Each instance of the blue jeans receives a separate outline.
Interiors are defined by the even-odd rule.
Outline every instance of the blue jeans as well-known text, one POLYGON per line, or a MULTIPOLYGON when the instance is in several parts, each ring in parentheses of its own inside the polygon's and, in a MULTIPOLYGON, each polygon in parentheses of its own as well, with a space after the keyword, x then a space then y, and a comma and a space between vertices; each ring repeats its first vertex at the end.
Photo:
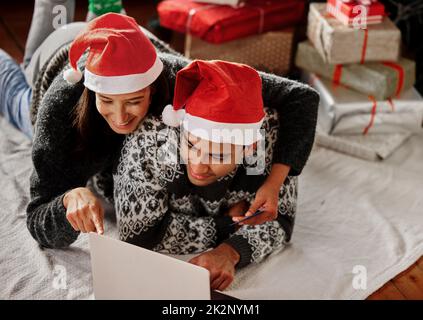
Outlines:
POLYGON ((21 68, 7 53, 0 49, 0 113, 13 125, 32 140, 33 132, 30 116, 30 106, 32 94, 32 89, 28 84, 21 68))

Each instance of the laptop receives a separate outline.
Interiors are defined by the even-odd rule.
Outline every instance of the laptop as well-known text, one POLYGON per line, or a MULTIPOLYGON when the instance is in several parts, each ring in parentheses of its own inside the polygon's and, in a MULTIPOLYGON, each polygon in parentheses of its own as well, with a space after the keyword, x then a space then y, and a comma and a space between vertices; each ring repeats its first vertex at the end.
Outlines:
POLYGON ((209 273, 207 269, 137 246, 96 233, 90 233, 89 237, 94 293, 96 299, 131 299, 154 300, 217 300, 236 299, 219 292, 210 290, 209 273))

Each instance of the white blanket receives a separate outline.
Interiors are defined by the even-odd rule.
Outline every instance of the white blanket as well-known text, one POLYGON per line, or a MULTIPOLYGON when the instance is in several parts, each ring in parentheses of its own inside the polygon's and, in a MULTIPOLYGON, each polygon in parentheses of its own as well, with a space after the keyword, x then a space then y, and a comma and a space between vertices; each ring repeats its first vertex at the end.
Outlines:
MULTIPOLYGON (((321 148, 315 148, 300 180, 299 207, 291 245, 259 265, 252 265, 238 272, 234 283, 227 293, 240 298, 259 299, 363 299, 418 259, 423 253, 423 199, 420 194, 423 189, 423 135, 413 137, 385 162, 369 162, 321 148), (366 267, 367 282, 363 282, 363 270, 358 267, 359 274, 352 274, 355 266, 366 267), (353 289, 353 276, 359 276, 358 284, 365 285, 365 289, 353 289)), ((93 297, 87 236, 83 235, 67 250, 42 250, 30 236, 25 223, 25 207, 29 198, 28 180, 31 170, 30 145, 24 136, 15 130, 0 116, 0 299, 89 299, 93 297)), ((116 236, 116 226, 110 218, 106 223, 107 235, 116 236)))
MULTIPOLYGON (((364 299, 417 260, 423 253, 423 199, 421 195, 423 188, 423 134, 412 138, 385 162, 370 162, 354 158, 322 148, 315 149, 301 177, 299 195, 299 207, 291 246, 280 253, 271 257, 261 266, 250 267, 237 274, 237 282, 230 293, 240 298, 267 299, 273 298, 324 299, 364 299), (361 265, 367 269, 367 284, 365 289, 352 287, 354 276, 363 275, 361 265)), ((360 282, 360 277, 354 281, 360 282)))

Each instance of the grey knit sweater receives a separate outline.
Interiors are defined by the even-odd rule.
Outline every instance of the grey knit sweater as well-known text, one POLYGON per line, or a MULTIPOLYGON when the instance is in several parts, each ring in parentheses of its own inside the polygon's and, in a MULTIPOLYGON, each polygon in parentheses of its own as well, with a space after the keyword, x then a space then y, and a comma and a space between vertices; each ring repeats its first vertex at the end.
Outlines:
MULTIPOLYGON (((30 202, 27 208, 27 225, 31 234, 40 245, 51 248, 59 248, 66 247, 73 243, 79 235, 67 221, 63 200, 65 193, 74 188, 85 186, 90 178, 99 172, 110 169, 115 163, 120 153, 123 137, 106 135, 104 139, 110 140, 107 148, 92 158, 82 156, 76 159, 71 156, 75 146, 76 129, 72 125, 70 116, 84 89, 82 82, 74 85, 67 84, 63 79, 63 69, 67 61, 53 57, 48 67, 43 69, 35 89, 32 110, 35 127, 32 155, 34 169, 30 179, 30 202)), ((270 74, 260 73, 263 85, 263 98, 265 106, 277 110, 280 120, 278 140, 273 155, 273 162, 291 165, 291 177, 300 174, 309 156, 314 139, 319 97, 316 91, 303 84, 270 74)), ((169 82, 172 94, 177 71, 184 67, 189 61, 174 52, 162 42, 150 35, 151 40, 158 50, 160 58, 164 65, 164 73, 169 82)), ((63 56, 63 50, 58 52, 63 56)))

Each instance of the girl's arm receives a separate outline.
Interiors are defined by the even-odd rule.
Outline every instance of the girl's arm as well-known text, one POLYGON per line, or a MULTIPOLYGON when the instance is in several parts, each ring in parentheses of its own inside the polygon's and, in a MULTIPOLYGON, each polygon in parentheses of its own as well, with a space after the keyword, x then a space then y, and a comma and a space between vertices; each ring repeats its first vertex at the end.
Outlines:
POLYGON ((237 250, 240 255, 240 260, 237 267, 242 267, 252 262, 260 262, 268 255, 284 246, 290 240, 293 230, 295 217, 297 198, 297 176, 287 176, 289 170, 287 166, 272 164, 271 160, 274 156, 278 142, 276 138, 280 123, 278 114, 273 110, 268 109, 266 112, 266 117, 264 122, 266 142, 265 150, 266 160, 265 160, 267 173, 271 169, 276 176, 269 175, 263 186, 251 197, 255 198, 254 202, 262 198, 267 199, 259 193, 265 188, 273 188, 267 183, 274 184, 279 188, 276 190, 271 189, 271 193, 275 194, 275 216, 270 219, 261 218, 266 215, 267 211, 256 217, 243 222, 240 228, 224 242, 230 245, 237 250), (255 220, 259 220, 262 219, 265 221, 257 223, 255 220))
POLYGON ((297 177, 288 177, 285 181, 279 192, 277 211, 277 218, 272 221, 268 221, 264 223, 256 225, 243 225, 223 243, 231 245, 241 256, 236 268, 241 268, 253 262, 258 264, 267 256, 273 252, 282 248, 289 242, 293 231, 295 217, 297 198, 297 177))
POLYGON ((317 119, 317 115, 319 100, 319 95, 316 90, 305 84, 285 78, 260 72, 262 78, 263 98, 264 105, 269 108, 274 109, 278 112, 279 118, 279 125, 278 138, 273 155, 273 163, 279 163, 284 164, 290 167, 289 175, 294 176, 299 175, 305 165, 311 151, 314 140, 317 119))
POLYGON ((82 84, 74 87, 67 85, 60 73, 53 82, 41 103, 38 112, 32 150, 33 171, 30 180, 30 201, 27 207, 27 226, 34 239, 42 246, 52 248, 58 248, 67 247, 77 239, 79 232, 75 231, 67 220, 66 215, 66 209, 63 203, 63 198, 68 191, 79 186, 84 186, 84 182, 79 180, 67 152, 72 140, 70 114, 74 106, 78 101, 83 89, 82 84))
POLYGON ((238 221, 251 215, 259 209, 264 209, 263 213, 244 222, 241 224, 250 225, 254 225, 261 224, 267 221, 271 221, 277 219, 278 209, 279 192, 290 170, 290 167, 284 164, 274 163, 271 167, 271 172, 257 192, 254 200, 245 213, 246 214, 233 218, 233 221, 238 221))
POLYGON ((255 199, 244 216, 252 215, 258 208, 265 208, 265 212, 259 216, 248 220, 245 224, 254 225, 274 220, 277 215, 277 207, 280 188, 288 175, 295 176, 300 174, 310 154, 314 139, 316 126, 319 97, 318 93, 310 87, 304 84, 284 78, 264 73, 260 73, 262 78, 264 105, 277 111, 279 116, 279 123, 278 138, 273 153, 273 165, 270 174, 262 186, 258 191, 255 199))

